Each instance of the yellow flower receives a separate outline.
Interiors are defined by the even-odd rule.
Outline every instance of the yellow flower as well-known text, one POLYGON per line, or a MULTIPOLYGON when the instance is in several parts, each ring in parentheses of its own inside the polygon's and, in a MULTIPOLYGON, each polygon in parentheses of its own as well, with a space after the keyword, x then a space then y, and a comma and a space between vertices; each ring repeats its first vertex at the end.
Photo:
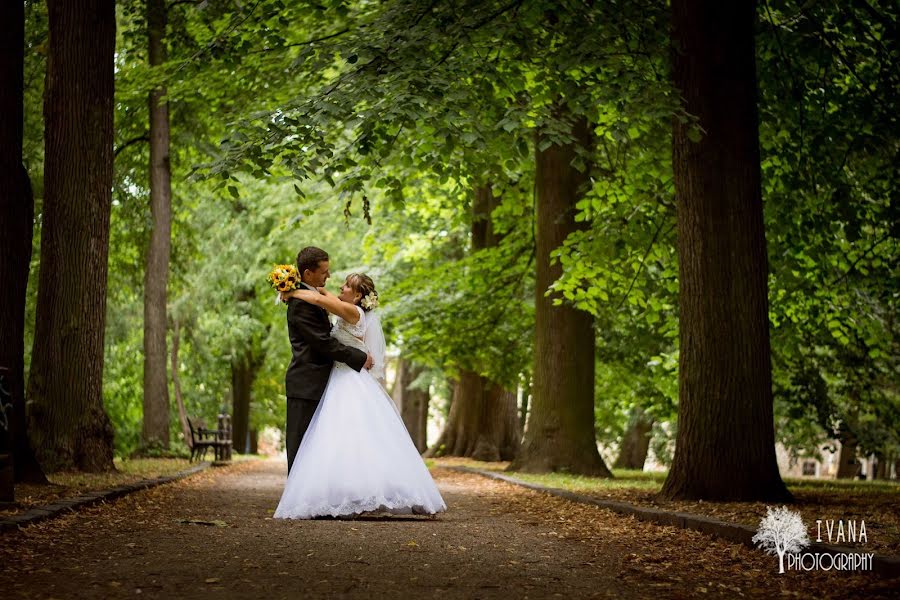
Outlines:
POLYGON ((297 283, 299 280, 299 276, 294 265, 288 264, 284 264, 280 265, 276 264, 266 278, 271 284, 273 288, 281 292, 288 292, 297 288, 297 283))

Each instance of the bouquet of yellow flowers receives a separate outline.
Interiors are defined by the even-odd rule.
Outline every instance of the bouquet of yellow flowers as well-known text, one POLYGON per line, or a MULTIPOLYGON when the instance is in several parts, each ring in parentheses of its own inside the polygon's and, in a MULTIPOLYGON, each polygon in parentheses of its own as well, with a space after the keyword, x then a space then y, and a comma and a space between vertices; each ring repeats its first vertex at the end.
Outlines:
POLYGON ((267 279, 271 284, 272 287, 278 291, 278 295, 276 302, 282 300, 282 294, 297 289, 300 281, 300 277, 295 266, 291 264, 283 264, 281 265, 275 265, 271 272, 268 274, 267 279))

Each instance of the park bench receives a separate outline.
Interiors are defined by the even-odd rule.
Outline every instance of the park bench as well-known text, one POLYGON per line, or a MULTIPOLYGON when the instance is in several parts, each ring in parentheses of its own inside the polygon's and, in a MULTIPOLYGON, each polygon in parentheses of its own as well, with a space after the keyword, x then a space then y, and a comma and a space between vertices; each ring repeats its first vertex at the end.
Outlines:
POLYGON ((232 443, 230 421, 229 416, 219 417, 220 429, 207 429, 200 420, 195 424, 190 418, 186 418, 191 434, 191 452, 190 463, 196 458, 204 461, 207 450, 213 449, 216 463, 231 460, 232 443))

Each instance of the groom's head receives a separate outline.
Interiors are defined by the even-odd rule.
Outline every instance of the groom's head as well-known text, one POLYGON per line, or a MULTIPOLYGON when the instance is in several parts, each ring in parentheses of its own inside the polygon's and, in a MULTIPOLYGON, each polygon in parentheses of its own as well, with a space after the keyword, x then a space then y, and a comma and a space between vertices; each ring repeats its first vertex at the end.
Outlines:
POLYGON ((297 269, 301 276, 302 282, 313 287, 320 287, 325 285, 326 280, 330 277, 329 266, 329 256, 325 251, 319 248, 310 246, 302 249, 297 256, 297 269))

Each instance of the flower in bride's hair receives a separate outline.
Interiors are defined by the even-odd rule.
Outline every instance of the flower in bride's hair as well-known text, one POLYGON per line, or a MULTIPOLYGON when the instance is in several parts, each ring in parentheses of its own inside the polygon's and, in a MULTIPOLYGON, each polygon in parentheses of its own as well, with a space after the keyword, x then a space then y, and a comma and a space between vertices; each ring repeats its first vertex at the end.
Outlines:
POLYGON ((372 291, 361 300, 360 304, 364 309, 368 310, 372 310, 378 306, 378 296, 376 291, 372 291))
POLYGON ((291 264, 283 264, 281 265, 275 265, 268 275, 267 278, 273 288, 282 293, 291 291, 297 288, 297 284, 300 280, 299 275, 295 266, 291 264))

